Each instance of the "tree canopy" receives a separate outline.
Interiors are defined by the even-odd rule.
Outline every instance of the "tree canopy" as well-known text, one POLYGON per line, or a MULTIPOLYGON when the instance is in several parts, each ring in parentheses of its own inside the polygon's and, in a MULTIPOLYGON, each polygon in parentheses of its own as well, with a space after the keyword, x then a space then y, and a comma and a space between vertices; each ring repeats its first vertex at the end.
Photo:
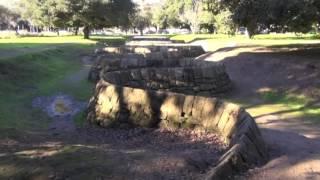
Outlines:
POLYGON ((1 5, 0 6, 0 29, 3 30, 1 29, 6 29, 15 28, 17 21, 19 17, 20 16, 7 8, 1 5))
POLYGON ((90 30, 93 28, 99 28, 115 26, 119 26, 123 25, 128 24, 130 14, 134 13, 134 4, 129 0, 60 0, 23 0, 20 5, 22 14, 25 19, 27 19, 35 25, 41 26, 52 27, 72 27, 77 30, 80 26, 84 27, 84 37, 89 39, 90 30))
POLYGON ((157 21, 161 27, 165 24, 174 27, 179 27, 186 25, 195 33, 199 32, 201 26, 206 25, 207 28, 214 26, 216 31, 227 33, 236 29, 235 27, 246 27, 250 37, 264 29, 279 32, 288 32, 286 31, 301 33, 309 32, 315 24, 319 24, 320 20, 320 1, 316 0, 167 0, 162 7, 162 13, 157 13, 157 21))
POLYGON ((4 7, 0 7, 1 11, 1 26, 4 27, 17 20, 19 16, 24 20, 28 21, 32 26, 36 26, 42 28, 56 29, 61 28, 73 28, 76 35, 82 26, 85 38, 89 38, 90 31, 93 29, 100 29, 106 27, 118 27, 127 32, 130 28, 137 29, 142 33, 146 27, 153 26, 158 30, 170 27, 181 28, 187 28, 194 33, 199 33, 205 30, 211 33, 215 32, 229 34, 234 34, 236 30, 245 26, 250 37, 262 31, 285 32, 289 32, 304 33, 309 32, 313 29, 319 29, 320 23, 320 0, 165 0, 161 5, 155 6, 138 7, 130 0, 20 0, 19 9, 17 15, 4 7))

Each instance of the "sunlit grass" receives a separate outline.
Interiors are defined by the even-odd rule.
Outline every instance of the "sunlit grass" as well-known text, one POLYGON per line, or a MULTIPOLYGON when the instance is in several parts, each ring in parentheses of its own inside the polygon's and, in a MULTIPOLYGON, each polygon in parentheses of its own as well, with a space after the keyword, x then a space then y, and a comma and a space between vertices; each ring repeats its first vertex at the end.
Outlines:
POLYGON ((90 40, 83 39, 83 37, 79 36, 62 36, 60 37, 18 37, 7 39, 0 39, 0 44, 5 44, 10 43, 14 44, 18 43, 33 44, 41 43, 42 44, 51 44, 72 43, 76 43, 85 44, 96 43, 96 41, 90 39, 90 40))
POLYGON ((316 104, 313 104, 313 99, 309 98, 305 96, 289 93, 265 92, 260 94, 263 101, 261 104, 250 107, 247 109, 250 114, 255 117, 262 117, 266 115, 274 115, 278 116, 282 119, 295 118, 302 118, 310 120, 319 123, 320 115, 320 106, 316 104))
POLYGON ((85 44, 95 44, 96 42, 104 39, 109 41, 113 39, 117 40, 121 39, 125 40, 126 38, 123 36, 91 36, 91 38, 89 39, 85 39, 81 36, 57 36, 55 37, 15 37, 8 39, 0 39, 0 44, 15 44, 19 43, 32 44, 38 44, 36 43, 45 44, 64 44, 68 43, 85 44))
POLYGON ((206 43, 213 46, 230 46, 230 44, 235 45, 254 45, 267 46, 278 45, 301 44, 307 44, 320 43, 320 35, 309 34, 297 35, 293 33, 286 34, 273 34, 261 35, 257 35, 252 39, 250 39, 244 35, 238 35, 234 36, 219 34, 197 34, 177 35, 172 37, 171 40, 176 40, 188 42, 194 42, 192 41, 202 40, 206 43))
POLYGON ((91 39, 85 39, 81 36, 61 36, 57 37, 16 37, 8 39, 0 39, 0 59, 12 57, 19 55, 51 50, 72 45, 82 45, 86 46, 90 45, 93 46, 98 43, 117 44, 123 44, 128 37, 122 36, 91 36, 91 39))
POLYGON ((285 34, 267 34, 255 35, 253 39, 249 39, 246 35, 237 35, 231 36, 233 35, 219 34, 192 34, 176 35, 171 37, 172 40, 182 40, 186 42, 190 42, 195 40, 208 39, 231 40, 239 40, 237 41, 244 40, 248 41, 267 40, 320 40, 320 35, 310 34, 305 34, 297 35, 293 33, 287 33, 285 34))

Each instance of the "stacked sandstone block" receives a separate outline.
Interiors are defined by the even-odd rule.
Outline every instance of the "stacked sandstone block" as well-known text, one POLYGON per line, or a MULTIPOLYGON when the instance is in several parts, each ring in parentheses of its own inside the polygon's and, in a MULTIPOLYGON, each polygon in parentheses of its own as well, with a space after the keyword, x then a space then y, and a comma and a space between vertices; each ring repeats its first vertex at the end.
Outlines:
MULTIPOLYGON (((92 81, 96 82, 101 79, 107 82, 121 86, 158 90, 163 90, 191 94, 211 96, 224 93, 231 89, 231 82, 223 64, 197 60, 193 58, 181 57, 168 57, 153 55, 160 49, 161 54, 166 54, 163 52, 168 52, 168 47, 154 47, 155 46, 147 48, 135 48, 135 53, 126 53, 119 50, 124 48, 114 48, 107 50, 97 58, 96 63, 92 69, 89 78, 92 81), (148 51, 149 55, 145 56, 142 54, 148 51)), ((184 49, 193 49, 188 46, 187 45, 184 49)), ((196 46, 191 46, 197 49, 196 46)), ((129 49, 132 47, 126 47, 129 49)))
POLYGON ((227 103, 212 97, 190 96, 182 94, 148 90, 112 85, 106 82, 100 81, 97 86, 96 94, 91 100, 88 117, 89 121, 103 127, 142 127, 155 128, 159 127, 170 128, 185 128, 200 129, 208 131, 219 132, 231 149, 220 159, 217 166, 212 169, 208 174, 208 179, 223 179, 228 178, 236 173, 241 172, 255 165, 259 165, 265 163, 268 158, 267 149, 257 126, 253 118, 243 109, 233 104, 227 103))
POLYGON ((91 122, 103 127, 140 127, 155 128, 159 127, 170 128, 190 128, 218 132, 229 146, 228 152, 223 155, 217 164, 208 174, 207 179, 227 179, 236 173, 244 171, 253 166, 265 163, 268 158, 267 149, 254 119, 243 109, 233 104, 224 102, 212 97, 218 94, 227 92, 231 87, 231 82, 223 64, 197 60, 192 58, 196 54, 188 52, 184 56, 180 47, 173 51, 168 47, 130 47, 108 48, 98 52, 96 64, 90 74, 90 79, 97 82, 95 93, 90 101, 87 118, 91 122))
POLYGON ((147 68, 116 71, 107 72, 103 73, 102 78, 104 81, 121 86, 127 86, 131 87, 148 89, 159 90, 164 90, 174 92, 179 92, 189 94, 195 94, 206 95, 210 96, 226 92, 231 88, 231 83, 229 78, 227 74, 225 73, 223 65, 219 66, 218 65, 215 67, 205 67, 201 68, 191 67, 165 68, 147 68))

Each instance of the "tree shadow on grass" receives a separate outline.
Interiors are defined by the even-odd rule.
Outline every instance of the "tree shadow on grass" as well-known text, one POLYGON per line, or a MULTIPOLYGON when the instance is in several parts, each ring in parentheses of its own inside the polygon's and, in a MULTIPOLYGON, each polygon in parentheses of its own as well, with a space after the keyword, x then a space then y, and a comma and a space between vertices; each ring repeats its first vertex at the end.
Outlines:
POLYGON ((130 177, 132 179, 168 179, 171 177, 180 177, 176 175, 185 175, 185 178, 190 178, 201 177, 203 172, 216 162, 218 157, 223 153, 218 148, 211 144, 207 144, 205 140, 193 141, 183 136, 174 136, 170 139, 161 142, 149 137, 166 136, 166 132, 154 132, 154 130, 146 130, 146 134, 134 133, 129 134, 127 130, 123 130, 119 137, 114 133, 122 130, 102 129, 92 128, 94 129, 78 129, 78 132, 74 134, 68 132, 53 136, 45 133, 41 135, 39 133, 35 134, 20 131, 14 133, 14 137, 2 137, 0 143, 0 177, 6 179, 35 179, 41 177, 41 179, 63 179, 67 178, 74 179, 126 179, 130 177), (212 149, 212 151, 199 151, 199 149, 212 149), (190 152, 184 150, 187 148, 192 148, 190 152), (189 153, 195 153, 191 157, 189 153), (115 134, 117 137, 110 137, 115 134))
MULTIPOLYGON (((320 100, 316 100, 316 101, 308 103, 301 107, 297 108, 295 108, 287 110, 282 110, 271 113, 264 114, 253 117, 256 118, 260 118, 265 116, 274 115, 278 115, 290 113, 299 112, 306 110, 309 108, 314 108, 317 106, 313 106, 319 103, 320 101, 320 100)), ((254 106, 251 106, 251 108, 254 108, 254 106)))

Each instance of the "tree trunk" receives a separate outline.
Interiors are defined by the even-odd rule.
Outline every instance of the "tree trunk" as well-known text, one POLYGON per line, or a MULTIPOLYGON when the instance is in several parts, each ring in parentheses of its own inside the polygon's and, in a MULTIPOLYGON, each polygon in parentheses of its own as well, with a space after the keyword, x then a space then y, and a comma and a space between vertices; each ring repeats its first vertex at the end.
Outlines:
POLYGON ((17 26, 16 25, 15 30, 16 35, 19 35, 19 26, 17 26))
POLYGON ((75 27, 74 32, 76 36, 78 35, 79 31, 79 27, 75 27))
POLYGON ((254 32, 254 31, 248 29, 247 31, 247 35, 249 39, 252 39, 255 33, 254 32))
POLYGON ((90 30, 89 26, 85 26, 83 30, 84 35, 84 39, 89 39, 90 31, 90 30))
POLYGON ((143 31, 144 30, 140 29, 140 35, 143 36, 143 31))
POLYGON ((251 24, 250 23, 247 27, 247 34, 250 39, 252 39, 255 34, 256 30, 256 26, 251 24))
POLYGON ((154 28, 157 30, 155 31, 157 34, 158 30, 158 26, 155 25, 154 28))

